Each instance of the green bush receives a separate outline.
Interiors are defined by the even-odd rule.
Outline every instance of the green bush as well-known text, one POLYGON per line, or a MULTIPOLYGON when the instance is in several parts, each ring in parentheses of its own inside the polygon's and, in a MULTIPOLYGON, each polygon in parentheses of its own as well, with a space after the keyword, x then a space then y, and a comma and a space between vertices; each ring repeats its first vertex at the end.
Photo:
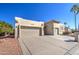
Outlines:
POLYGON ((14 32, 13 29, 12 25, 9 24, 3 21, 0 21, 0 36, 5 36, 3 35, 9 34, 14 32))

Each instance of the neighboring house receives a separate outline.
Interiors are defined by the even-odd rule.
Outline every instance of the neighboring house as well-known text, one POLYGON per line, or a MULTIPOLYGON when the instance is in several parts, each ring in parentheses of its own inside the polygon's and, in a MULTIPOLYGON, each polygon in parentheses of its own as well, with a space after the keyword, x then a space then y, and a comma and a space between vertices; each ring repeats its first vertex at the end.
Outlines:
POLYGON ((53 20, 46 22, 44 25, 44 34, 47 35, 56 35, 63 34, 65 26, 64 28, 64 24, 62 24, 58 21, 54 20, 53 20))
POLYGON ((69 27, 65 27, 65 28, 64 32, 68 32, 71 33, 72 31, 69 27))
POLYGON ((41 22, 29 20, 17 17, 15 17, 16 22, 15 27, 15 36, 16 38, 24 36, 39 36, 44 34, 43 30, 44 32, 44 22, 41 22))

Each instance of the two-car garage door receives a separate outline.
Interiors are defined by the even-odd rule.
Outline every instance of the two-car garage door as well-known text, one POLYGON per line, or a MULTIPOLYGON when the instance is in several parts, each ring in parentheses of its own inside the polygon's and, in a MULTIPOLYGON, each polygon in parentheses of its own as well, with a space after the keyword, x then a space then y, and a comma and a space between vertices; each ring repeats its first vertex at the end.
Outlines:
POLYGON ((23 38, 25 35, 25 37, 30 36, 39 36, 40 34, 40 28, 27 27, 25 28, 21 28, 20 30, 22 31, 20 33, 23 38))

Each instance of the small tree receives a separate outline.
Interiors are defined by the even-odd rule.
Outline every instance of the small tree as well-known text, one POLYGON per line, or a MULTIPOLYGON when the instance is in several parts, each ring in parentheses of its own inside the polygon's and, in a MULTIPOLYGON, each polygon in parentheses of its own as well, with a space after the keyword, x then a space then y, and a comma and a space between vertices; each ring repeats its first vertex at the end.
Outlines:
POLYGON ((13 28, 12 25, 9 24, 3 21, 0 21, 0 34, 5 33, 5 36, 13 32, 13 28))

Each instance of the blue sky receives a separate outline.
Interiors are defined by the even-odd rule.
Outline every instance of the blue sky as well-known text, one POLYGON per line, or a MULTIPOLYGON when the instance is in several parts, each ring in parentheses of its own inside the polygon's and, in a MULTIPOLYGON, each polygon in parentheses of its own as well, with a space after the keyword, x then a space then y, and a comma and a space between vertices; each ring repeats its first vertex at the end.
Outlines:
MULTIPOLYGON (((42 21, 46 22, 53 19, 56 20, 60 21, 62 23, 67 22, 68 25, 72 28, 74 28, 74 16, 72 12, 70 12, 71 7, 75 4, 67 3, 62 3, 64 4, 60 3, 54 3, 56 4, 52 3, 47 4, 43 3, 45 4, 38 3, 40 4, 36 3, 38 4, 33 3, 29 3, 19 4, 21 3, 17 4, 18 3, 14 4, 9 3, 11 4, 6 3, 8 4, 0 4, 0 20, 6 21, 7 22, 13 25, 14 27, 15 22, 15 18, 14 20, 15 16, 20 17, 27 19, 38 21, 42 21)), ((77 15, 77 23, 78 25, 79 21, 78 18, 79 20, 79 15, 77 15)))

